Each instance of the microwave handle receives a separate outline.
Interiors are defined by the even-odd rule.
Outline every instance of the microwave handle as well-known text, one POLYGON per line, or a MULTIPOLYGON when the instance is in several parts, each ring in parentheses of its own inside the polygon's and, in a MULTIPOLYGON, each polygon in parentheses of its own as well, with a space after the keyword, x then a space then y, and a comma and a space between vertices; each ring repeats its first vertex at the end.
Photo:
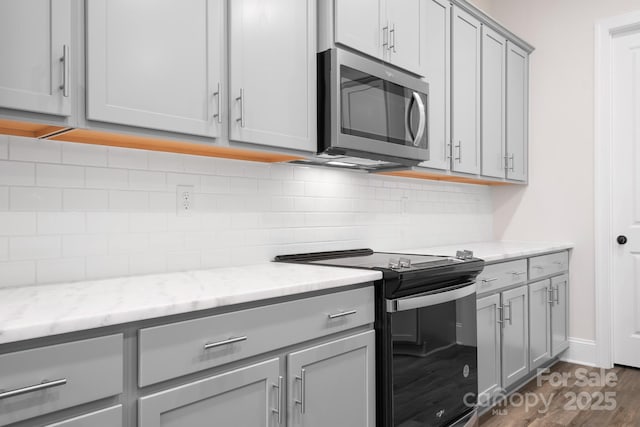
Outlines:
POLYGON ((457 300, 458 299, 471 295, 476 292, 476 286, 475 282, 470 282, 460 286, 456 286, 454 289, 438 293, 401 298, 393 300, 387 300, 387 312, 394 312, 403 311, 426 307, 457 300))
MULTIPOLYGON (((425 131, 426 123, 426 111, 425 106, 419 93, 414 91, 413 94, 413 98, 418 108, 419 112, 420 118, 417 131, 413 141, 413 146, 418 147, 423 136, 425 131)), ((408 113, 411 114, 411 112, 408 113)))

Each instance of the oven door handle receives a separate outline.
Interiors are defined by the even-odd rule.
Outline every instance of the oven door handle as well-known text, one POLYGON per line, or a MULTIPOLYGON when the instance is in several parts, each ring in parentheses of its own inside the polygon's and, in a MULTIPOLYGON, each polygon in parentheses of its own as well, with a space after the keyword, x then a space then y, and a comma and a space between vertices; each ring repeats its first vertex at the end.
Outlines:
POLYGON ((451 290, 437 293, 433 293, 425 295, 423 294, 418 296, 401 298, 387 301, 387 312, 394 312, 410 310, 425 307, 436 305, 452 301, 474 294, 476 291, 476 286, 475 282, 469 282, 464 285, 458 286, 451 290))

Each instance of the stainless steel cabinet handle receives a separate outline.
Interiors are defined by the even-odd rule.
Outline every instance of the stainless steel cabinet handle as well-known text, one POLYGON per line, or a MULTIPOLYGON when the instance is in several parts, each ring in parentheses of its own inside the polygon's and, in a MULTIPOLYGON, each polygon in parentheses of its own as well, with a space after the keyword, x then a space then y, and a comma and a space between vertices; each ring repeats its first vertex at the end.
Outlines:
POLYGON ((212 116, 216 118, 218 123, 222 123, 222 103, 221 98, 220 83, 217 84, 217 89, 213 94, 213 96, 217 98, 217 113, 212 116))
POLYGON ((300 376, 296 376, 295 379, 300 382, 300 397, 299 401, 298 399, 294 400, 294 403, 300 405, 302 415, 303 414, 305 413, 305 389, 306 373, 305 368, 301 369, 301 374, 300 376))
POLYGON ((390 44, 389 49, 393 51, 393 53, 396 53, 396 35, 395 24, 392 24, 392 27, 390 31, 389 30, 390 36, 390 44))
POLYGON ((64 97, 69 97, 69 47, 65 44, 63 47, 63 54, 59 61, 63 64, 62 65, 63 78, 62 81, 63 81, 59 89, 62 90, 64 97))
POLYGON ((560 303, 559 298, 559 285, 557 285, 554 290, 556 295, 556 296, 553 303, 558 304, 560 303))
POLYGON ((330 319, 334 319, 343 317, 355 314, 358 312, 355 310, 349 310, 351 311, 347 311, 333 314, 329 314, 328 317, 330 319))
POLYGON ((212 343, 208 343, 204 345, 204 350, 208 350, 214 348, 232 344, 238 342, 245 341, 249 338, 246 336, 242 336, 240 337, 233 337, 226 340, 221 341, 212 343))
POLYGON ((547 303, 551 306, 553 306, 554 302, 553 293, 553 288, 550 286, 547 292, 547 303))
POLYGON ((509 169, 509 157, 507 152, 504 157, 504 169, 507 170, 509 169))
MULTIPOLYGON (((426 125, 426 111, 425 106, 419 93, 413 92, 412 96, 418 108, 420 119, 415 137, 413 141, 413 145, 417 147, 420 145, 420 142, 424 134, 426 125)), ((408 112, 411 114, 411 111, 408 112)))
POLYGON ((446 148, 445 159, 448 161, 450 161, 452 157, 452 145, 450 142, 446 144, 446 148))
POLYGON ((522 272, 513 272, 510 274, 517 276, 518 276, 526 274, 526 271, 522 272))
POLYGON ((481 281, 484 283, 490 283, 494 281, 498 280, 498 278, 493 278, 489 279, 482 279, 481 281))
POLYGON ((500 327, 504 327, 504 318, 503 313, 504 315, 504 310, 503 306, 498 306, 496 307, 499 312, 497 323, 498 323, 502 326, 500 327))
POLYGON ((244 100, 244 89, 240 88, 240 96, 236 98, 235 97, 236 101, 239 101, 240 105, 240 117, 235 120, 238 122, 240 122, 240 126, 244 128, 245 126, 245 121, 244 100))
POLYGON ((514 154, 511 154, 509 157, 510 162, 511 165, 508 169, 513 172, 514 170, 514 154))
POLYGON ((562 266, 563 264, 563 262, 559 261, 553 261, 553 264, 556 265, 562 266))
POLYGON ((509 308, 509 315, 508 319, 503 313, 503 321, 509 321, 509 325, 512 325, 512 310, 511 303, 507 303, 509 304, 503 304, 503 308, 509 308))
POLYGON ((50 381, 44 380, 42 383, 25 387, 12 390, 4 391, 0 390, 0 399, 3 399, 33 392, 64 385, 67 383, 67 379, 67 378, 50 381))
POLYGON ((543 266, 535 265, 533 266, 532 267, 532 268, 537 269, 544 270, 544 267, 543 266))
POLYGON ((389 38, 388 35, 389 25, 387 21, 387 25, 382 28, 383 34, 383 42, 382 44, 383 48, 388 49, 389 41, 388 42, 389 38))
POLYGON ((456 160, 461 163, 462 151, 461 141, 458 141, 458 144, 454 145, 456 146, 454 147, 458 149, 458 156, 453 158, 456 160))
POLYGON ((275 384, 271 387, 278 389, 277 400, 277 410, 276 408, 272 409, 272 413, 273 413, 277 414, 278 420, 278 425, 280 425, 282 420, 282 409, 283 385, 284 377, 279 375, 278 379, 278 383, 276 386, 275 384))

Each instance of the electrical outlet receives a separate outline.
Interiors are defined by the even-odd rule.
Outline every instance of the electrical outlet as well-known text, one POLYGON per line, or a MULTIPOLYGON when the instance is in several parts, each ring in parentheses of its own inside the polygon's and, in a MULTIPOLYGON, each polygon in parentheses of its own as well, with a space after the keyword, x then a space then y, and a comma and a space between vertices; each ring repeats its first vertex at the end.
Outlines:
POLYGON ((193 208, 194 187, 191 185, 178 185, 176 188, 176 200, 177 212, 178 216, 186 216, 190 215, 193 208))

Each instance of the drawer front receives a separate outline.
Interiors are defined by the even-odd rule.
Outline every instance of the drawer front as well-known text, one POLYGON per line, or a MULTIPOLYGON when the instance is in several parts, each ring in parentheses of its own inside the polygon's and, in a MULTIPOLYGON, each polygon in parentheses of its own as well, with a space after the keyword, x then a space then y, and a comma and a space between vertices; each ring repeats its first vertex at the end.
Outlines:
POLYGON ((123 427, 122 405, 118 405, 113 407, 80 416, 53 424, 47 425, 46 427, 123 427))
POLYGON ((194 372, 330 334, 374 322, 374 288, 368 287, 250 309, 139 330, 139 386, 145 386, 194 372))
POLYGON ((486 265, 483 271, 477 276, 477 293, 478 295, 496 291, 506 287, 518 284, 525 283, 527 279, 527 263, 525 259, 486 265))
POLYGON ((529 276, 531 280, 567 271, 569 262, 568 251, 564 251, 562 252, 540 256, 529 258, 529 276))
POLYGON ((65 408, 119 394, 123 389, 123 334, 108 336, 0 355, 0 426, 48 413, 65 408))

